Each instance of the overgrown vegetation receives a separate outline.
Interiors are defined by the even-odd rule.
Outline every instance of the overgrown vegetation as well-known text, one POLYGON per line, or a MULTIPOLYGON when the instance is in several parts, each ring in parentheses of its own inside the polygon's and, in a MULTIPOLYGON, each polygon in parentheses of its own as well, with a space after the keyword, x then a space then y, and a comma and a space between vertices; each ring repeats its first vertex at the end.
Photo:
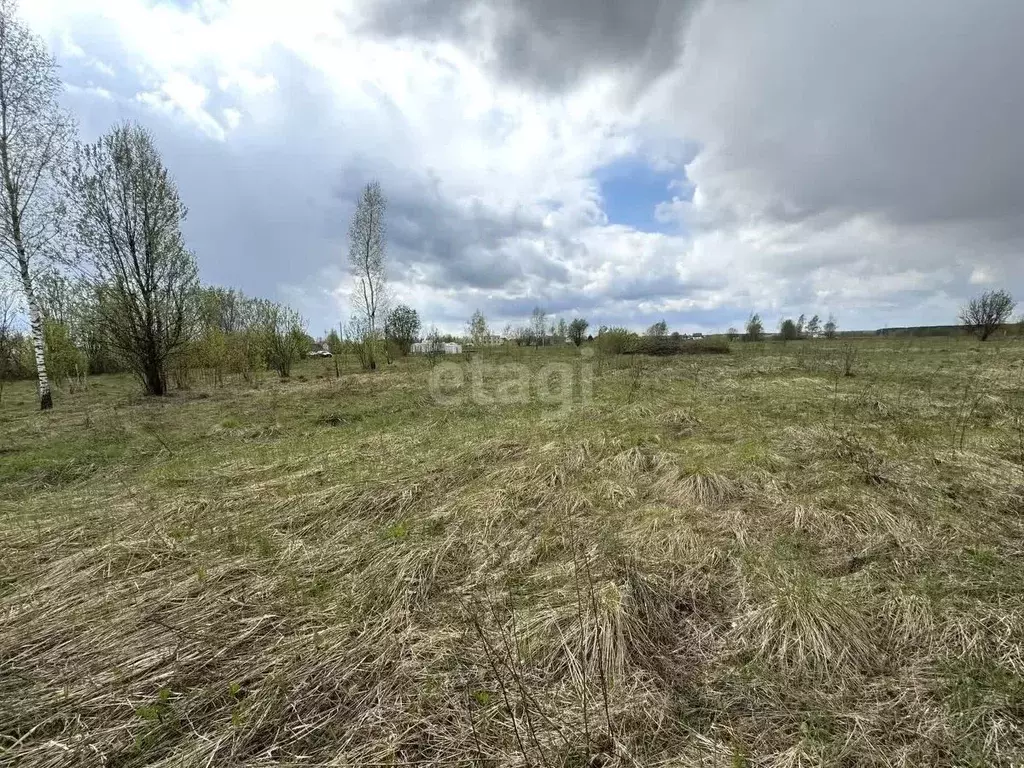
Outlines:
POLYGON ((638 336, 631 339, 623 351, 627 354, 660 356, 681 355, 716 354, 728 354, 731 350, 730 345, 724 341, 700 340, 690 340, 677 337, 667 336, 656 337, 650 336, 638 336))
POLYGON ((708 354, 727 354, 732 350, 725 340, 695 339, 686 338, 677 333, 669 335, 660 333, 663 329, 659 323, 642 335, 620 327, 601 327, 595 343, 601 353, 611 355, 621 354, 662 356, 708 354), (651 332, 657 329, 658 335, 651 332))
MULTIPOLYGON (((40 414, 32 380, 8 384, 0 413, 0 762, 24 766, 360 765, 570 766, 1019 765, 1024 759, 1024 688, 1023 449, 1024 351, 1013 341, 928 340, 734 344, 733 354, 702 357, 607 356, 593 362, 593 398, 567 411, 536 399, 507 405, 447 407, 430 398, 430 363, 415 355, 366 373, 352 355, 298 363, 287 381, 274 378, 251 390, 242 372, 197 378, 192 390, 145 400, 126 376, 97 376, 76 393, 56 390, 57 409, 40 414), (844 376, 848 344, 856 349, 855 377, 844 376)), ((588 360, 568 345, 520 355, 533 369, 588 360)), ((501 364, 508 349, 481 352, 501 364)))

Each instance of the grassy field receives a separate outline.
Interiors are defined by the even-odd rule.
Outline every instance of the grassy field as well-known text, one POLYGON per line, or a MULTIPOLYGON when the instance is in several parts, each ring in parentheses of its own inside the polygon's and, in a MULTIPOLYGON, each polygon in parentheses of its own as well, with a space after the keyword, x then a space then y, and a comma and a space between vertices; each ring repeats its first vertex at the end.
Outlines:
POLYGON ((23 766, 982 766, 1024 763, 1024 345, 938 340, 734 344, 732 354, 666 359, 581 357, 568 350, 488 352, 477 397, 461 402, 432 384, 481 369, 432 369, 423 358, 360 374, 351 360, 337 379, 331 361, 308 361, 291 380, 195 388, 160 400, 143 399, 128 378, 100 377, 78 394, 59 393, 55 412, 36 412, 31 382, 7 386, 0 413, 0 763, 23 766), (541 370, 573 372, 572 400, 550 387, 517 402, 501 387, 515 369, 495 365, 527 365, 536 385, 541 370))

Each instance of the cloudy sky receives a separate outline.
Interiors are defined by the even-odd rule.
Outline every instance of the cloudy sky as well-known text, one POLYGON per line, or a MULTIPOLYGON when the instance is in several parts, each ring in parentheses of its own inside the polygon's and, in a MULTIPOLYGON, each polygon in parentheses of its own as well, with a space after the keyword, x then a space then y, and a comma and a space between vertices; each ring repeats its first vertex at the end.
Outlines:
POLYGON ((540 305, 555 314, 641 328, 662 317, 678 330, 723 330, 758 310, 771 327, 785 314, 835 313, 841 328, 952 322, 964 297, 993 286, 1024 292, 1024 3, 1014 0, 515 0, 22 0, 22 15, 50 45, 63 69, 67 104, 79 115, 82 136, 91 140, 115 121, 134 118, 151 127, 191 211, 185 228, 205 281, 292 303, 317 333, 349 315, 346 231, 361 184, 379 178, 388 197, 390 276, 394 294, 443 329, 458 330, 478 306, 498 329, 540 305))

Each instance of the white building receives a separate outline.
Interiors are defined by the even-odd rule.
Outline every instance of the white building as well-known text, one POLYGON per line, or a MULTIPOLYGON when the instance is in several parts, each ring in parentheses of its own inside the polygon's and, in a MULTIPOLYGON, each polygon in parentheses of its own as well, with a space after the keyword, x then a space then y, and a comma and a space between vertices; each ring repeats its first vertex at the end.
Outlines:
MULTIPOLYGON (((436 349, 433 350, 440 354, 458 354, 462 353, 462 345, 450 342, 436 343, 436 349)), ((427 354, 432 351, 432 347, 433 342, 427 341, 413 343, 411 350, 412 354, 427 354)))
POLYGON ((495 334, 488 334, 474 341, 475 344, 482 346, 494 346, 504 344, 506 341, 505 337, 495 334))

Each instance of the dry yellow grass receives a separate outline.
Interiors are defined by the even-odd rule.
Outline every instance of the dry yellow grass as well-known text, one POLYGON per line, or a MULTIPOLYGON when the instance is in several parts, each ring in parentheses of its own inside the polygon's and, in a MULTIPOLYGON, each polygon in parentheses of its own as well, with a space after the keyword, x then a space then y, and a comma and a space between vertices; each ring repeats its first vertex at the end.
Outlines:
MULTIPOLYGON (((854 378, 838 377, 826 344, 738 345, 729 357, 646 361, 641 374, 611 358, 595 368, 593 402, 567 410, 541 402, 452 406, 431 399, 427 364, 410 359, 373 374, 347 373, 339 380, 312 362, 293 381, 192 391, 159 401, 141 400, 124 379, 96 379, 85 393, 62 396, 53 414, 36 414, 28 386, 7 387, 0 419, 0 761, 25 766, 572 766, 1021 765, 1024 760, 1024 495, 1019 346, 942 340, 904 346, 864 341, 854 378), (968 381, 986 382, 982 400, 963 395, 968 381)), ((496 361, 541 366, 569 355, 528 351, 496 354, 496 361)))

